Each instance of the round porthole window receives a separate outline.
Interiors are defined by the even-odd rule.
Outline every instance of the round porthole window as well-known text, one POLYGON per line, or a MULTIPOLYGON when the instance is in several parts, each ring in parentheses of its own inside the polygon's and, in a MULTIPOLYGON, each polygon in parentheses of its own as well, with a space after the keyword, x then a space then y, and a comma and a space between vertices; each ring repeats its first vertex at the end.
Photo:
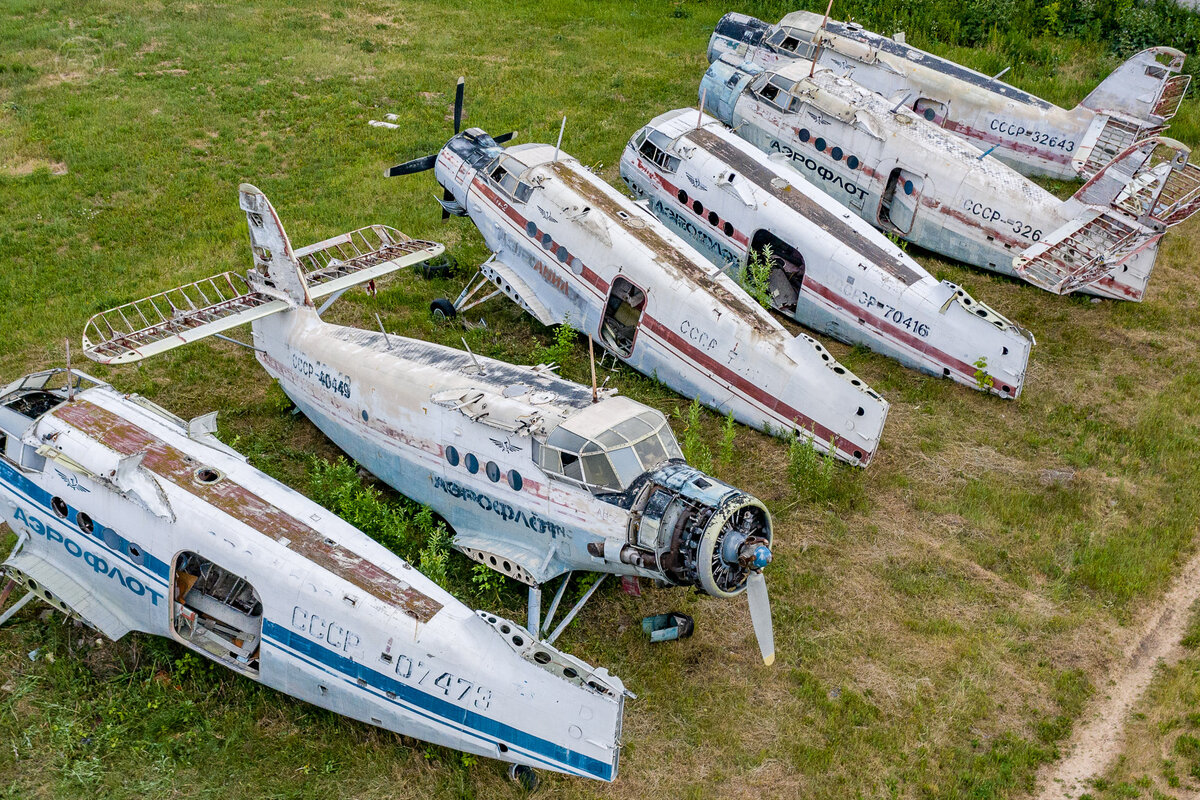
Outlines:
POLYGON ((556 252, 556 256, 560 262, 565 263, 569 260, 569 253, 567 249, 563 246, 559 246, 556 252))
POLYGON ((537 237, 538 229, 536 223, 532 221, 528 221, 526 225, 526 230, 529 236, 533 237, 537 237))
POLYGON ((460 462, 460 457, 457 449, 453 446, 446 446, 444 452, 444 454, 447 461, 452 467, 456 467, 460 462))
POLYGON ((726 236, 732 236, 734 232, 734 226, 729 222, 725 222, 723 226, 723 231, 726 236))
POLYGON ((510 470, 507 475, 508 482, 511 488, 515 491, 520 491, 523 484, 522 476, 515 470, 510 470))
POLYGON ((543 247, 547 250, 551 248, 553 241, 552 236, 548 233, 542 234, 541 242, 543 247))
POLYGON ((688 196, 686 192, 682 189, 680 189, 677 194, 677 198, 681 204, 688 204, 688 196))
POLYGON ((716 226, 720 221, 718 216, 716 212, 710 211, 708 215, 708 221, 711 225, 716 226))
POLYGON ((498 465, 492 461, 488 461, 485 467, 485 471, 488 478, 494 483, 499 481, 501 477, 501 471, 498 465))
POLYGON ((820 152, 824 152, 826 148, 826 141, 822 138, 817 138, 814 143, 814 147, 820 152))
POLYGON ((693 211, 698 215, 703 214, 704 210, 703 204, 699 200, 695 200, 692 204, 693 211))
POLYGON ((929 121, 933 121, 936 116, 936 111, 932 108, 928 108, 924 110, 924 117, 929 121))
POLYGON ((831 151, 831 157, 836 161, 840 161, 844 154, 840 147, 834 146, 831 151))
POLYGON ((361 418, 363 422, 368 422, 369 418, 368 412, 365 409, 361 411, 361 418))
POLYGON ((94 524, 89 515, 81 511, 77 513, 76 524, 79 529, 85 533, 91 534, 94 530, 94 524))
POLYGON ((464 463, 469 473, 476 474, 479 469, 479 463, 477 458, 474 454, 468 453, 464 458, 464 463))
POLYGON ((68 515, 69 509, 66 503, 62 498, 56 496, 51 499, 51 506, 55 514, 61 518, 65 519, 68 515))
POLYGON ((799 132, 799 138, 801 142, 806 143, 810 140, 810 132, 806 129, 801 129, 799 132))
POLYGON ((127 546, 127 551, 130 558, 134 563, 140 565, 144 563, 144 554, 140 547, 133 543, 129 543, 127 546))
POLYGON ((906 195, 911 195, 914 191, 914 185, 911 180, 906 180, 904 184, 904 191, 906 195))
POLYGON ((847 159, 846 163, 851 169, 855 169, 859 167, 860 162, 858 158, 854 155, 850 155, 847 159))

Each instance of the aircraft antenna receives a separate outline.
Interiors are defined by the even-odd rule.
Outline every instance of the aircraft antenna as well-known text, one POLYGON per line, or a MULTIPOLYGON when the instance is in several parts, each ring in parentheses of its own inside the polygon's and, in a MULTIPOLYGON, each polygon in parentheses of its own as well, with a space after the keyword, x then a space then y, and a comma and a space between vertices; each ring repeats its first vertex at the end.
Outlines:
POLYGON ((596 371, 594 351, 594 341, 589 332, 589 355, 591 368, 592 390, 592 402, 595 403, 598 401, 598 392, 596 378, 596 371))
POLYGON ((484 374, 484 370, 466 341, 464 337, 460 337, 479 374, 484 374))
POLYGON ((819 37, 819 32, 824 30, 830 16, 833 3, 833 0, 829 0, 824 18, 818 30, 818 36, 816 48, 811 62, 809 78, 812 78, 815 71, 815 67, 821 46, 821 41, 819 37))
POLYGON ((559 156, 563 135, 565 130, 566 116, 564 115, 560 128, 560 131, 557 142, 553 162, 557 162, 559 156))
POLYGON ((706 86, 702 88, 696 128, 701 128, 703 123, 703 117, 706 98, 707 87, 706 86))
POLYGON ((376 311, 375 316, 380 330, 384 337, 386 346, 390 351, 391 347, 390 340, 381 320, 379 315, 376 311))
POLYGON ((70 342, 68 338, 64 338, 64 342, 66 350, 66 374, 68 394, 68 402, 73 402, 73 381, 71 367, 71 357, 70 342))

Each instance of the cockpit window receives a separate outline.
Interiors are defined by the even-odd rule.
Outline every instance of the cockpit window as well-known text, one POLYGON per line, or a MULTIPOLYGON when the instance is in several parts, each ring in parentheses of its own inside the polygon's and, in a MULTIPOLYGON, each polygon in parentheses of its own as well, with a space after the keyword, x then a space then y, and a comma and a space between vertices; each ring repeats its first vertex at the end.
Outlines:
POLYGON ((527 170, 526 166, 513 158, 500 156, 489 167, 489 177, 494 184, 511 197, 523 203, 527 202, 532 192, 532 187, 527 183, 520 180, 519 176, 527 170))
POLYGON ((811 43, 812 39, 811 33, 796 29, 782 28, 775 31, 767 40, 767 44, 778 50, 794 53, 802 57, 807 58, 811 56, 812 47, 811 43))
POLYGON ((776 75, 765 76, 756 83, 754 90, 757 95, 766 102, 781 111, 790 111, 798 101, 789 94, 796 82, 776 74, 776 75))
POLYGON ((680 159, 669 154, 661 147, 653 141, 653 137, 648 137, 642 143, 639 148, 639 153, 662 169, 668 172, 675 172, 679 165, 680 159))
POLYGON ((605 429, 585 438, 566 428, 570 421, 561 425, 552 432, 544 444, 534 441, 534 459, 542 469, 552 476, 578 484, 597 494, 624 491, 642 475, 671 459, 682 459, 682 453, 665 417, 657 410, 645 409, 614 423, 605 429))

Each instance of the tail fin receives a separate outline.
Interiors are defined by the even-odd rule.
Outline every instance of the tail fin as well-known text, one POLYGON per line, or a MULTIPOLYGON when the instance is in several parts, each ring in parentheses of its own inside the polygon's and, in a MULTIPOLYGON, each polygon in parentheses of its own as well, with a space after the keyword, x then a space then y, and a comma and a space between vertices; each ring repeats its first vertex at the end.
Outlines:
POLYGON ((229 271, 96 314, 84 325, 83 349, 86 356, 101 363, 118 364, 134 362, 297 306, 311 306, 314 299, 337 295, 353 286, 440 255, 445 247, 437 243, 410 239, 401 232, 383 225, 368 226, 294 251, 279 218, 266 196, 248 183, 239 187, 239 206, 246 212, 255 265, 243 278, 229 271))
POLYGON ((1081 102, 1081 106, 1101 113, 1126 115, 1140 121, 1161 123, 1174 116, 1190 81, 1190 76, 1179 74, 1185 59, 1185 54, 1172 47, 1153 47, 1138 53, 1115 70, 1081 102))
POLYGON ((1189 163, 1190 149, 1178 142, 1164 137, 1151 137, 1128 147, 1088 180, 1074 196, 1075 200, 1090 205, 1109 206, 1133 215, 1145 224, 1172 226, 1181 223, 1200 210, 1200 167, 1189 163))
POLYGON ((246 214, 254 262, 254 269, 267 286, 281 291, 296 305, 313 305, 298 262, 293 253, 291 242, 274 208, 264 193, 252 185, 244 183, 239 186, 239 206, 246 214))

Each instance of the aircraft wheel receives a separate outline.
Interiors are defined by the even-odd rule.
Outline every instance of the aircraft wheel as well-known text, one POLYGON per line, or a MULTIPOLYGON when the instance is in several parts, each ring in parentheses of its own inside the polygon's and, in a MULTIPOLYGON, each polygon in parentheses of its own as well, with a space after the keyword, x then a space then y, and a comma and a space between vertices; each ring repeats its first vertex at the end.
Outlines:
POLYGON ((452 302, 445 298, 438 298, 432 302, 430 307, 431 313, 435 319, 446 320, 455 318, 458 314, 452 302))
POLYGON ((426 261, 416 267, 416 272, 422 277, 428 279, 446 277, 452 274, 457 266, 457 261, 453 257, 443 253, 442 255, 426 261))
POLYGON ((510 780, 518 784, 527 792, 532 793, 537 789, 540 783, 540 778, 532 768, 526 765, 511 764, 508 771, 508 776, 510 780))

